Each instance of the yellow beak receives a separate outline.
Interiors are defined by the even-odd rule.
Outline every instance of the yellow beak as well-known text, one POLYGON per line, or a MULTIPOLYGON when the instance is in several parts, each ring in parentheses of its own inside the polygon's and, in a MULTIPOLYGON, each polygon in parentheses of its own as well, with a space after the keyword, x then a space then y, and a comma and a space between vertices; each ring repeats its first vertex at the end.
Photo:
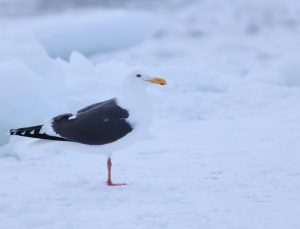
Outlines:
POLYGON ((167 84, 167 81, 164 79, 159 77, 155 77, 149 80, 146 80, 149 82, 154 84, 165 85, 167 84))

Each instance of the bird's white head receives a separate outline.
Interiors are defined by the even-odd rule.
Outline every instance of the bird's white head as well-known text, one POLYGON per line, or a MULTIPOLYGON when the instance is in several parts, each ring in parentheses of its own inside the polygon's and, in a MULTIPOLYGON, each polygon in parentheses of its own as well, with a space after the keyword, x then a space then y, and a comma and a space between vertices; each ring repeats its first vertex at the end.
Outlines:
MULTIPOLYGON (((152 109, 151 100, 146 93, 146 89, 147 85, 154 85, 152 84, 161 85, 165 85, 167 84, 166 80, 160 77, 155 77, 143 72, 139 71, 135 71, 127 75, 123 82, 119 96, 117 98, 118 105, 128 110, 130 115, 128 121, 134 126, 135 130, 143 130, 148 128, 151 122, 153 110, 152 109)), ((135 133, 140 133, 139 131, 135 133)))
POLYGON ((130 105, 135 104, 138 108, 142 104, 146 104, 145 101, 148 100, 146 90, 147 85, 155 84, 160 85, 165 85, 168 83, 163 78, 159 77, 150 76, 149 74, 139 71, 135 71, 127 75, 127 76, 124 80, 119 92, 118 101, 123 103, 123 106, 126 102, 126 105, 130 105))
POLYGON ((148 83, 161 85, 165 85, 167 84, 166 80, 161 77, 151 76, 148 74, 140 71, 137 71, 133 72, 128 75, 128 78, 132 83, 133 81, 138 82, 142 82, 144 84, 148 83))

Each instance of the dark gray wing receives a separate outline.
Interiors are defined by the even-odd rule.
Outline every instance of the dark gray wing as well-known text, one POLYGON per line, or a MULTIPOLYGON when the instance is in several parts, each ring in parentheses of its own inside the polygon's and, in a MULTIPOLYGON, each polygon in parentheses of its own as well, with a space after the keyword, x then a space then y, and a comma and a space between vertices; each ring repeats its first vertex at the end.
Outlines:
POLYGON ((129 117, 128 111, 118 106, 115 99, 111 99, 103 102, 94 104, 82 109, 78 111, 75 118, 71 118, 72 114, 66 114, 58 116, 53 119, 52 125, 53 129, 58 135, 67 140, 81 143, 85 144, 96 145, 101 145, 113 142, 123 137, 133 130, 130 125, 125 119, 129 117))
POLYGON ((107 104, 115 101, 115 99, 111 99, 106 101, 96 103, 88 106, 79 110, 79 111, 76 112, 79 113, 85 112, 100 105, 107 104))

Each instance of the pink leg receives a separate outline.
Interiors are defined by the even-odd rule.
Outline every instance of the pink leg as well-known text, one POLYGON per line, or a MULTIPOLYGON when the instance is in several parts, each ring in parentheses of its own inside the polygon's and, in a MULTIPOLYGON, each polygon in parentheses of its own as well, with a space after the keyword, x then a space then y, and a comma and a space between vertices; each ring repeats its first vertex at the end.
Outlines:
POLYGON ((126 183, 113 183, 111 179, 111 172, 112 164, 111 159, 109 156, 107 160, 108 177, 106 184, 109 186, 119 186, 126 185, 126 183))

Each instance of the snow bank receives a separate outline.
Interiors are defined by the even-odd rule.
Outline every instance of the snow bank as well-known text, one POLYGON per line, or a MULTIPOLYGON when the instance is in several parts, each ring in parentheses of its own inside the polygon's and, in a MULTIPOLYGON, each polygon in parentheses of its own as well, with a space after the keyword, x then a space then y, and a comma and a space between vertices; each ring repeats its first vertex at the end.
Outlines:
POLYGON ((48 53, 51 57, 61 57, 67 60, 72 51, 78 51, 88 56, 96 53, 107 52, 130 47, 138 44, 152 37, 157 30, 161 27, 160 20, 153 15, 142 11, 106 10, 98 10, 92 11, 90 10, 86 12, 79 11, 72 11, 57 15, 51 15, 40 17, 27 18, 17 19, 13 21, 7 21, 3 26, 7 33, 12 33, 19 37, 23 37, 26 34, 33 34, 37 39, 45 48, 48 53))
POLYGON ((87 55, 92 55, 97 53, 106 52, 127 48, 136 45, 153 36, 153 35, 159 26, 158 21, 153 15, 137 11, 128 12, 124 11, 106 11, 102 10, 78 15, 74 13, 46 19, 45 21, 41 21, 35 26, 34 31, 38 39, 45 47, 48 53, 53 57, 60 56, 67 59, 71 52, 75 50, 87 55))
POLYGON ((1 80, 0 89, 0 102, 2 107, 0 115, 1 124, 0 131, 0 139, 1 144, 5 143, 9 137, 6 134, 10 128, 15 128, 19 126, 24 126, 33 124, 37 124, 36 121, 46 119, 45 114, 52 115, 63 107, 65 102, 58 98, 62 96, 63 88, 61 79, 58 77, 61 72, 54 64, 55 61, 50 59, 42 47, 37 44, 31 43, 19 45, 15 43, 3 43, 6 41, 2 41, 2 46, 0 49, 0 76, 1 80), (32 52, 32 56, 28 54, 32 52))

